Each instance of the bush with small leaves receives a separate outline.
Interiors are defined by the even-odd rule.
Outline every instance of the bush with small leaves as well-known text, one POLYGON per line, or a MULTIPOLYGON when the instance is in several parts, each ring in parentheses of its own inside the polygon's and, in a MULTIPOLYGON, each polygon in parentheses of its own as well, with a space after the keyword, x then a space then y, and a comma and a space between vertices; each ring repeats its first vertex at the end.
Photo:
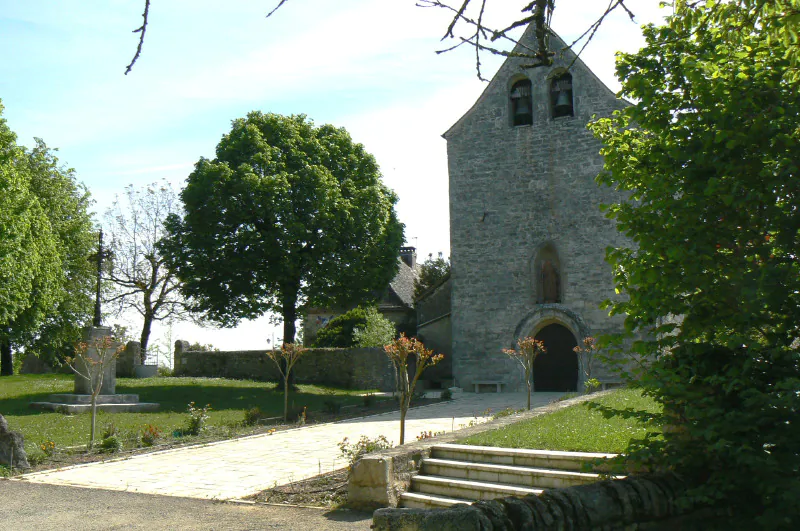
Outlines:
POLYGON ((114 453, 119 451, 123 448, 123 444, 119 437, 115 435, 112 435, 108 437, 103 439, 100 445, 100 448, 102 452, 114 453))
POLYGON ((447 401, 452 400, 452 392, 448 389, 443 389, 440 395, 440 399, 443 401, 447 401))
POLYGON ((264 413, 258 406, 245 410, 243 423, 247 426, 253 426, 259 423, 260 420, 267 417, 264 413))
POLYGON ((149 447, 154 445, 156 441, 160 438, 162 433, 160 429, 156 426, 149 424, 143 426, 141 434, 141 441, 143 446, 149 447))
POLYGON ((211 410, 210 403, 201 408, 195 407, 195 402, 188 403, 187 411, 189 416, 186 429, 183 434, 196 436, 202 433, 206 427, 206 423, 209 417, 208 412, 211 410))
POLYGON ((343 457, 346 458, 349 464, 348 468, 351 470, 358 460, 367 454, 376 451, 390 448, 394 445, 382 434, 375 438, 369 438, 363 434, 357 442, 351 443, 347 437, 340 442, 338 446, 343 457))

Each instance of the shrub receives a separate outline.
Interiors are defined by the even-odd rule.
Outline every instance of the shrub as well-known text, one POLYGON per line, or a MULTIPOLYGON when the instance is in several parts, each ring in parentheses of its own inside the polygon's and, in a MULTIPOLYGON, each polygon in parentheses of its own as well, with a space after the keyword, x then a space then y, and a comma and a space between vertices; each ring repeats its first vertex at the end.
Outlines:
POLYGON ((349 348, 355 346, 354 337, 353 332, 355 328, 364 328, 367 323, 367 312, 363 308, 357 307, 345 313, 330 320, 325 327, 318 331, 312 346, 319 348, 349 348))
POLYGON ((380 450, 391 448, 392 444, 385 436, 381 435, 373 439, 366 436, 363 434, 357 442, 351 443, 347 437, 342 440, 338 445, 341 452, 342 456, 346 458, 349 464, 348 468, 351 469, 361 457, 369 453, 380 450))
POLYGON ((56 452, 56 445, 54 441, 47 441, 39 445, 39 447, 45 456, 49 457, 53 456, 56 452))
POLYGON ((102 437, 102 439, 106 439, 113 436, 117 435, 117 429, 114 423, 110 422, 110 423, 106 424, 102 437))
POLYGON ((374 406, 376 402, 376 395, 373 393, 369 393, 362 396, 362 399, 364 407, 369 408, 374 406))
POLYGON ((153 425, 148 424, 143 426, 141 434, 141 441, 143 445, 149 447, 154 445, 157 439, 161 437, 161 431, 158 427, 153 425))
POLYGON ((433 432, 431 431, 423 431, 415 438, 419 441, 427 439, 430 439, 438 436, 443 435, 447 432, 443 431, 433 432))
POLYGON ((159 365, 157 371, 157 375, 160 377, 170 377, 174 376, 174 372, 173 369, 164 365, 159 365))
POLYGON ((353 329, 353 341, 356 347, 382 347, 392 342, 397 333, 394 323, 385 317, 375 307, 371 307, 366 310, 366 324, 362 327, 357 327, 353 329))
POLYGON ((331 414, 338 414, 341 410, 341 404, 338 400, 331 398, 327 399, 324 399, 323 406, 325 412, 331 414))
POLYGON ((601 387, 601 383, 598 379, 594 378, 590 378, 584 382, 585 393, 588 394, 593 393, 601 387))
POLYGON ((244 421, 243 421, 246 426, 252 426, 257 424, 262 419, 267 417, 259 407, 254 407, 244 411, 244 421))
POLYGON ((440 395, 440 399, 443 401, 447 401, 452 400, 452 392, 448 389, 443 389, 440 395))
POLYGON ((122 442, 119 437, 115 435, 111 435, 111 436, 104 438, 100 444, 100 448, 102 452, 114 453, 120 451, 123 447, 122 442))
POLYGON ((186 429, 184 433, 188 435, 198 435, 204 431, 206 423, 209 417, 208 413, 211 409, 210 404, 208 404, 202 408, 195 407, 195 402, 188 403, 187 411, 189 416, 186 429))

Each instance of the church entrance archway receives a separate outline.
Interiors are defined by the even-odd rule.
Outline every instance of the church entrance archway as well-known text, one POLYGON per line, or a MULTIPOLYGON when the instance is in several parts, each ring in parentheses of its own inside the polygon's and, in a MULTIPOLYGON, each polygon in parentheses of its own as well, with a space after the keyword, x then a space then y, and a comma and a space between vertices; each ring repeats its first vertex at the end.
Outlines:
POLYGON ((577 356, 573 349, 577 346, 577 341, 570 330, 559 324, 551 324, 541 329, 536 335, 535 339, 542 341, 547 352, 539 355, 536 359, 534 365, 534 391, 577 391, 578 377, 578 361, 577 356))

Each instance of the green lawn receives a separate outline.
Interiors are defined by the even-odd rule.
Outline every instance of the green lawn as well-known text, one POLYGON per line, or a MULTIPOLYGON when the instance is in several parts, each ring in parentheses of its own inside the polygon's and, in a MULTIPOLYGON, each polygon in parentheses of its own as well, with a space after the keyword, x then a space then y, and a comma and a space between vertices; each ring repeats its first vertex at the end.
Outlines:
MULTIPOLYGON (((113 423, 124 439, 130 440, 147 424, 157 426, 170 440, 174 431, 185 427, 188 416, 186 412, 188 402, 194 401, 197 406, 211 405, 208 436, 218 438, 244 433, 249 430, 242 425, 245 410, 258 406, 267 416, 283 416, 283 393, 272 383, 211 378, 171 378, 117 379, 116 392, 138 394, 141 402, 157 402, 162 405, 158 413, 98 413, 98 435, 101 437, 106 425, 113 423)), ((26 451, 35 454, 40 453, 39 446, 46 441, 53 441, 58 449, 87 444, 89 437, 90 414, 68 415, 36 411, 29 408, 28 403, 36 401, 46 401, 49 394, 72 392, 74 378, 70 375, 22 375, 0 378, 0 413, 5 416, 11 429, 24 433, 26 451)), ((308 417, 312 422, 315 415, 326 410, 326 402, 334 401, 339 405, 362 404, 363 400, 359 395, 366 392, 326 388, 309 385, 299 385, 299 392, 290 393, 290 408, 298 410, 308 406, 308 417)))
POLYGON ((615 453, 623 452, 631 439, 643 438, 648 431, 660 431, 658 427, 633 417, 625 418, 619 415, 606 419, 599 410, 590 408, 591 403, 599 404, 605 407, 621 411, 634 410, 655 413, 660 411, 660 406, 650 398, 642 396, 639 390, 631 389, 621 389, 610 394, 545 415, 540 416, 493 431, 476 435, 460 441, 463 444, 552 450, 615 453))

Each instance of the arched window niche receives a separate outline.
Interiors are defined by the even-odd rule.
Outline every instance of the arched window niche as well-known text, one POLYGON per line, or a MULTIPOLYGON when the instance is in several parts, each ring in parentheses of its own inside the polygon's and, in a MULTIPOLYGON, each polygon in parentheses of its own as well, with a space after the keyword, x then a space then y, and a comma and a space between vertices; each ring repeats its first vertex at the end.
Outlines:
POLYGON ((539 249, 534 260, 533 269, 535 292, 535 299, 537 304, 556 303, 563 303, 564 279, 561 262, 555 246, 552 242, 546 242, 539 249))
POLYGON ((572 76, 567 72, 555 73, 550 82, 550 93, 551 115, 553 119, 568 116, 574 116, 573 93, 572 76))
POLYGON ((531 88, 531 81, 528 79, 522 79, 513 83, 510 92, 511 116, 513 126, 532 125, 533 121, 532 93, 531 88))

